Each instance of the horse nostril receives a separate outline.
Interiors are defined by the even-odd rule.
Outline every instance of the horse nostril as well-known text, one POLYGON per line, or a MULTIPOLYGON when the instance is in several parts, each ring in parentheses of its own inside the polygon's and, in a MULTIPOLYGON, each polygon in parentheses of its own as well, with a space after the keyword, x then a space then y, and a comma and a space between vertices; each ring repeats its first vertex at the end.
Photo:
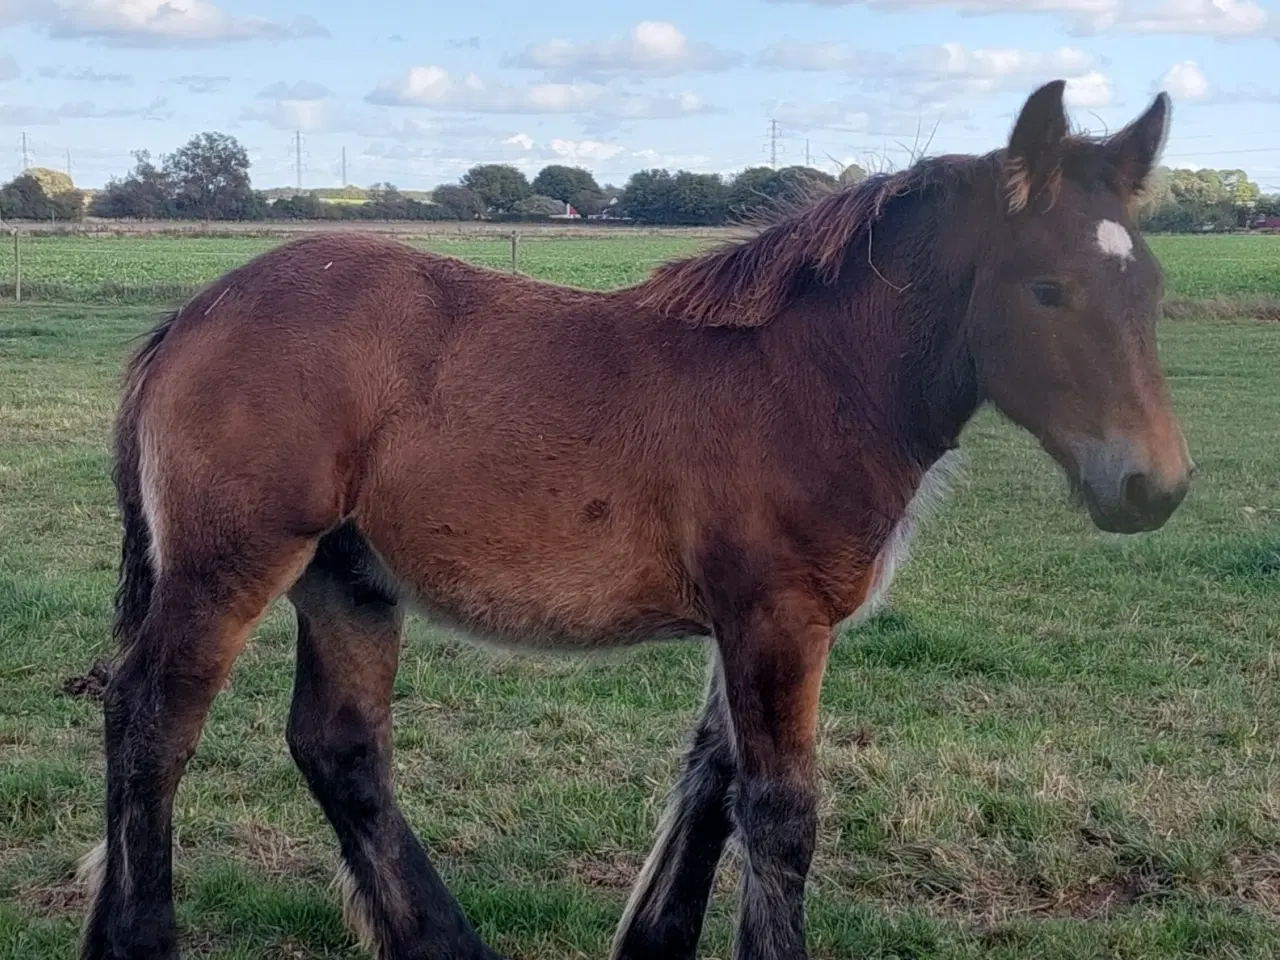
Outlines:
POLYGON ((1122 501, 1129 511, 1141 514, 1148 514, 1152 505, 1152 489, 1148 475, 1143 473, 1131 473, 1126 476, 1122 482, 1122 501))
POLYGON ((1165 489, 1153 483, 1150 474, 1142 473, 1133 473, 1126 476, 1122 483, 1122 501, 1128 511, 1136 515, 1152 517, 1163 517, 1173 512, 1184 497, 1188 484, 1184 483, 1173 489, 1165 489))

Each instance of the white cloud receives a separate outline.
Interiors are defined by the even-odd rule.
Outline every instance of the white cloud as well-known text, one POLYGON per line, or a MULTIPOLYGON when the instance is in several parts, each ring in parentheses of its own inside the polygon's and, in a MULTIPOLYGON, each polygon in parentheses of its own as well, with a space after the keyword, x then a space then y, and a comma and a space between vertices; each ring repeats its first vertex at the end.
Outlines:
POLYGON ((19 76, 21 71, 17 62, 11 55, 5 54, 0 54, 0 81, 7 81, 15 79, 19 76))
POLYGON ((712 158, 702 154, 678 154, 664 153, 649 148, 631 152, 627 155, 636 161, 636 169, 648 169, 659 168, 671 170, 687 170, 693 172, 710 172, 716 168, 712 158))
POLYGON ((803 130, 814 128, 832 128, 854 133, 862 133, 869 130, 874 120, 870 113, 848 102, 830 100, 823 102, 797 102, 781 101, 775 104, 769 115, 785 126, 803 130))
POLYGON ((0 26, 24 24, 42 28, 57 38, 87 38, 118 46, 147 47, 181 47, 260 39, 277 40, 329 35, 313 17, 305 16, 286 22, 263 17, 232 14, 207 0, 9 0, 0 10, 0 26))
POLYGON ((1056 15, 1080 33, 1096 33, 1110 30, 1142 34, 1192 34, 1225 38, 1258 34, 1270 20, 1263 5, 1255 0, 771 0, 776 3, 801 2, 824 6, 860 5, 879 10, 898 12, 927 8, 949 8, 962 14, 975 16, 1022 13, 1040 13, 1056 15))
POLYGON ((111 85, 132 86, 134 79, 131 75, 119 73, 102 73, 89 68, 82 68, 74 70, 59 66, 43 67, 38 71, 40 76, 52 79, 63 79, 95 85, 111 85))
POLYGON ((603 85, 595 83, 538 83, 523 87, 487 83, 475 74, 468 74, 462 81, 455 81, 444 68, 433 65, 413 67, 397 81, 379 86, 366 97, 370 102, 383 105, 422 106, 442 110, 483 113, 565 113, 583 109, 602 98, 608 89, 603 85))
POLYGON ((883 62, 885 58, 883 54, 862 51, 850 44, 837 42, 810 42, 783 40, 769 45, 758 57, 759 65, 783 69, 816 72, 856 70, 866 62, 883 62))
POLYGON ((258 106, 246 107, 239 116, 241 120, 265 123, 278 129, 311 133, 325 132, 333 128, 332 112, 329 104, 322 100, 278 100, 271 103, 258 106))
POLYGON ((1111 103, 1113 95, 1109 79, 1101 72, 1093 71, 1067 80, 1063 98, 1066 106, 1091 108, 1104 107, 1111 103))
POLYGON ((57 107, 0 104, 0 124, 29 125, 54 125, 64 120, 140 118, 149 120, 166 119, 172 115, 164 98, 157 98, 148 104, 139 106, 102 107, 90 101, 67 102, 57 107))
POLYGON ((333 92, 323 85, 312 81, 300 81, 292 84, 281 81, 276 81, 257 93, 257 98, 281 101, 307 101, 327 99, 334 96, 333 92))
POLYGON ((580 116, 595 127, 604 127, 628 120, 680 118, 713 110, 696 95, 688 92, 644 94, 636 93, 614 84, 591 82, 546 82, 520 86, 488 82, 473 73, 457 81, 443 67, 428 65, 412 68, 397 80, 380 86, 365 97, 368 102, 381 105, 418 106, 446 112, 486 114, 571 114, 580 116))
POLYGON ((503 63, 509 66, 542 70, 562 79, 619 75, 642 75, 667 76, 689 71, 724 69, 740 61, 736 55, 721 51, 708 44, 689 40, 674 24, 662 21, 643 21, 636 24, 623 36, 595 42, 577 42, 560 39, 530 45, 503 63))
POLYGON ((572 165, 582 165, 606 162, 626 152, 625 148, 620 144, 589 139, 575 140, 555 138, 550 142, 550 149, 554 155, 572 165))
POLYGON ((1161 79, 1159 87, 1177 98, 1191 100, 1203 100, 1208 96, 1210 88, 1208 79, 1194 60, 1185 60, 1171 66, 1161 79))
POLYGON ((230 82, 230 77, 225 75, 205 75, 193 74, 173 78, 168 82, 186 87, 188 92, 194 94, 210 94, 217 93, 230 82))
POLYGON ((1115 26, 1130 32, 1149 34, 1193 34, 1223 37, 1246 36, 1260 32, 1268 23, 1268 15, 1261 5, 1253 0, 1166 0, 1160 3, 1128 4, 1116 21, 1115 26))
POLYGON ((518 133, 505 138, 502 142, 507 145, 513 145, 518 147, 523 150, 528 151, 533 149, 535 142, 528 134, 518 133))
POLYGON ((785 69, 841 71, 860 78, 864 87, 900 95, 907 92, 916 102, 937 105, 963 97, 1012 91, 1025 91, 1028 85, 1064 75, 1079 89, 1087 80, 1094 90, 1094 101, 1099 95, 1099 79, 1094 58, 1083 50, 1067 46, 1048 51, 1032 51, 1013 48, 972 49, 954 42, 911 48, 895 55, 864 51, 847 44, 782 41, 767 48, 759 58, 763 64, 785 69))

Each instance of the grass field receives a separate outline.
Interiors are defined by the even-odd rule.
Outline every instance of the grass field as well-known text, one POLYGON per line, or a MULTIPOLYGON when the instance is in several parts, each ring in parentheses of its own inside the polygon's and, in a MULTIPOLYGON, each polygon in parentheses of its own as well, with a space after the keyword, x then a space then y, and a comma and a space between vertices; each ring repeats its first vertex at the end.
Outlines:
MULTIPOLYGON (((1200 472, 1191 498, 1162 532, 1128 540, 1100 535, 1066 503, 1063 483, 1029 439, 984 413, 964 436, 970 464, 949 503, 925 528, 885 615, 840 640, 826 677, 821 740, 822 826, 808 909, 815 958, 1271 958, 1280 954, 1280 324, 1190 319, 1162 325, 1162 353, 1200 472)), ((488 941, 519 960, 601 958, 653 830, 703 683, 703 651, 691 645, 642 650, 601 660, 493 659, 413 621, 397 687, 396 769, 403 808, 488 941)), ((51 960, 71 955, 83 904, 71 877, 74 861, 101 836, 101 706, 63 692, 63 682, 104 654, 118 540, 106 449, 121 357, 155 315, 154 306, 34 305, 0 307, 0 960, 51 960)), ((293 660, 291 618, 281 607, 261 627, 217 703, 175 805, 177 896, 187 955, 238 958, 356 957, 329 887, 336 845, 282 743, 293 660)), ((31 240, 47 280, 91 292, 103 282, 198 282, 265 247, 267 241, 31 240)), ((1280 292, 1280 239, 1156 238, 1173 290, 1187 297, 1280 292)), ((521 252, 528 273, 607 287, 635 279, 681 241, 529 242, 521 252)), ((701 955, 728 959, 734 865, 729 861, 701 955)), ((452 252, 487 258, 497 245, 457 245, 452 252)))
MULTIPOLYGON (((174 237, 54 236, 23 238, 21 256, 24 295, 30 299, 69 302, 161 303, 178 301, 217 276, 282 241, 271 237, 174 237)), ((1280 297, 1280 237, 1263 235, 1241 236, 1158 236, 1149 239, 1167 269, 1169 297, 1201 298, 1247 294, 1280 297)), ((517 257, 521 271, 552 281, 587 286, 616 286, 637 281, 664 259, 698 250, 713 240, 630 236, 568 240, 527 237, 521 240, 517 257)), ((502 269, 510 268, 510 240, 432 238, 404 238, 410 243, 502 269)), ((0 296, 12 297, 14 277, 13 249, 0 246, 0 296)))

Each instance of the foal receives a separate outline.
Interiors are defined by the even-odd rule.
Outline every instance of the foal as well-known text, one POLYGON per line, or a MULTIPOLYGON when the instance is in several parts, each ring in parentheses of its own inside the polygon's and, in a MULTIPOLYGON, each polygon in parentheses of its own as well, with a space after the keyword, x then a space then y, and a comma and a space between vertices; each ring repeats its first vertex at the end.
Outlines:
POLYGON ((507 646, 581 650, 692 636, 714 638, 709 690, 669 812, 615 937, 616 960, 692 958, 721 851, 735 833, 746 853, 735 950, 738 960, 799 960, 804 957, 803 895, 816 835, 814 740, 823 670, 838 628, 883 591, 911 527, 915 492, 985 401, 1034 434, 1069 475, 1099 528, 1126 533, 1160 528, 1186 493, 1192 466, 1168 398, 1154 343, 1162 272, 1134 228, 1133 207, 1164 141, 1169 105, 1163 94, 1129 127, 1102 141, 1070 135, 1058 81, 1028 99, 1005 148, 985 156, 939 158, 823 196, 742 244, 665 266, 638 287, 598 294, 498 274, 366 236, 313 237, 287 244, 224 276, 162 323, 130 364, 117 427, 115 476, 125 531, 115 630, 122 653, 105 698, 106 840, 85 868, 94 883, 82 958, 173 958, 176 954, 171 878, 172 799, 214 696, 271 600, 286 594, 297 611, 299 653, 287 744, 341 843, 347 913, 384 958, 491 958, 398 809, 392 792, 389 705, 407 605, 507 646))

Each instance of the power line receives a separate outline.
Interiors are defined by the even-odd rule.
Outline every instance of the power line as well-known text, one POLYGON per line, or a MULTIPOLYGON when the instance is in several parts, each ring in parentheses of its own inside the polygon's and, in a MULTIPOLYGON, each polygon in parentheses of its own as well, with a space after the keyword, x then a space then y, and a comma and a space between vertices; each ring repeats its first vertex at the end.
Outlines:
POLYGON ((777 119, 770 119, 770 166, 775 169, 777 168, 778 128, 779 125, 777 119))

